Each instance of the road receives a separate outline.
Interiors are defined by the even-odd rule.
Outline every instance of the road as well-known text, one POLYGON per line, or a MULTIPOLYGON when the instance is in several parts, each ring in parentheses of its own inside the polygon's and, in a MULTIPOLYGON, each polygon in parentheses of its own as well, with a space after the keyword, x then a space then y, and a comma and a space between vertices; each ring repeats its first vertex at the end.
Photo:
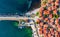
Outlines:
MULTIPOLYGON (((34 18, 28 18, 28 17, 0 17, 0 20, 16 20, 16 21, 19 21, 20 24, 20 19, 31 19, 34 20, 34 18)), ((37 30, 36 24, 31 25, 31 27, 34 32, 33 33, 34 34, 34 37, 38 37, 38 31, 37 30)), ((21 25, 19 24, 19 26, 21 25)), ((22 25, 21 26, 22 26, 22 25)))
POLYGON ((19 21, 21 19, 33 19, 35 18, 31 18, 23 17, 0 17, 0 20, 15 20, 19 21))

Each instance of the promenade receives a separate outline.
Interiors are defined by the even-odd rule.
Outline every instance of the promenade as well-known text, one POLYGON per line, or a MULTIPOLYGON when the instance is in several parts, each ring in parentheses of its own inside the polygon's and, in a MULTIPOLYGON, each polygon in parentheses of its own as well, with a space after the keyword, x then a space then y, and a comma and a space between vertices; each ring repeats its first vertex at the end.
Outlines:
POLYGON ((23 17, 0 17, 0 20, 14 20, 19 21, 21 19, 33 19, 35 18, 31 18, 23 17))
MULTIPOLYGON (((24 19, 30 19, 30 20, 34 20, 34 18, 30 18, 30 17, 28 18, 28 17, 15 17, 13 16, 13 17, 0 17, 0 20, 14 20, 19 22, 19 25, 18 26, 20 28, 20 26, 23 26, 22 24, 20 24, 20 19, 23 19, 24 20, 24 19)), ((33 37, 38 37, 38 33, 37 33, 38 32, 37 29, 35 25, 34 22, 32 22, 32 25, 30 25, 31 23, 26 23, 26 26, 31 26, 33 32, 33 37)), ((24 26, 25 26, 25 25, 24 26)))

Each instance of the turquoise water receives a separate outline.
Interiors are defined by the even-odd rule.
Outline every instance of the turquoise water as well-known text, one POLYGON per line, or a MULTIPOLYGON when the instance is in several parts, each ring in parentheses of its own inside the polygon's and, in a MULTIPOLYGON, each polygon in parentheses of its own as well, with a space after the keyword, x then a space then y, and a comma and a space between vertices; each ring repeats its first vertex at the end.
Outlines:
POLYGON ((18 29, 17 25, 15 25, 19 23, 16 21, 0 21, 0 37, 32 37, 32 32, 31 28, 27 27, 25 27, 22 29, 18 29))

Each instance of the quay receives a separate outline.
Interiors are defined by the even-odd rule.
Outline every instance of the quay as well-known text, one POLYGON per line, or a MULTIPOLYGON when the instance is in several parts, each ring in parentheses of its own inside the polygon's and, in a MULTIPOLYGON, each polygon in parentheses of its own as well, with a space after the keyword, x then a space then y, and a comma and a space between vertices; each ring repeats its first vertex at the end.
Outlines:
POLYGON ((3 20, 14 20, 19 22, 18 27, 19 28, 21 28, 23 26, 30 26, 32 28, 33 36, 34 37, 40 37, 38 35, 38 31, 36 26, 37 25, 33 23, 35 22, 30 23, 26 23, 26 25, 24 25, 20 24, 20 19, 27 19, 34 20, 34 18, 22 17, 16 17, 12 16, 14 17, 0 17, 0 21, 3 20), (30 25, 31 24, 33 25, 30 25))

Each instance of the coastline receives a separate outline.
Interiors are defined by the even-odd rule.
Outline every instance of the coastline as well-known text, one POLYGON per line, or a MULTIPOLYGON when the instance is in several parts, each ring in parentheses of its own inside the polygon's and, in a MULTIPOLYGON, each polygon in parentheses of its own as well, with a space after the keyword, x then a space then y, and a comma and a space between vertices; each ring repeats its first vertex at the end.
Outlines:
MULTIPOLYGON (((30 33, 32 33, 31 28, 26 27, 22 29, 17 29, 19 28, 15 25, 16 21, 4 20, 6 21, 0 21, 0 32, 1 36, 0 37, 23 37, 26 36, 27 37, 33 35, 30 33), (15 22, 15 23, 14 24, 14 22, 15 22), (31 34, 32 35, 30 35, 30 34, 31 34), (2 36, 2 35, 3 35, 4 36, 2 36), (5 36, 5 35, 6 35, 7 36, 5 36), (27 35, 28 35, 29 36, 27 36, 27 35)), ((18 22, 17 21, 17 23, 18 23, 18 22)))

